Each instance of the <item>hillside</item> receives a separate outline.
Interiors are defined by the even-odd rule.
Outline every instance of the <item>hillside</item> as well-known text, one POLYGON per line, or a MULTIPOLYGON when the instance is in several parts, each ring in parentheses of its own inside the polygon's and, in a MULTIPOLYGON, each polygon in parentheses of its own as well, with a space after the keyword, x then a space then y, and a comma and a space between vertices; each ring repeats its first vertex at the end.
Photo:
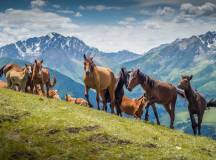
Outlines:
POLYGON ((163 127, 142 122, 137 120, 122 118, 99 111, 75 105, 72 105, 66 102, 61 102, 28 94, 20 93, 8 90, 0 89, 0 96, 0 156, 2 160, 11 159, 87 159, 157 159, 216 159, 216 141, 203 137, 196 137, 163 127))
MULTIPOLYGON (((54 88, 58 90, 59 93, 62 98, 64 97, 66 93, 70 94, 71 96, 78 97, 84 97, 84 86, 81 84, 62 74, 57 71, 50 69, 49 68, 51 76, 51 77, 55 76, 57 80, 57 82, 54 88)), ((6 64, 10 63, 14 63, 20 65, 20 66, 24 66, 25 62, 27 64, 29 64, 29 62, 21 60, 14 59, 8 58, 0 58, 0 67, 1 67, 6 64)), ((95 99, 95 93, 91 91, 90 92, 91 96, 90 97, 92 100, 95 99)))

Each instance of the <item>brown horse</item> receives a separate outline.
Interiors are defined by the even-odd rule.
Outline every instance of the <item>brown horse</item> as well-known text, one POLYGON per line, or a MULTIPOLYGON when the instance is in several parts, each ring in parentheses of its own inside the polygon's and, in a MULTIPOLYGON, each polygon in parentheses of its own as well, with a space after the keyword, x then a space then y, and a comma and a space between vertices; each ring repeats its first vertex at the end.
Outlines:
POLYGON ((111 112, 114 113, 115 101, 115 89, 116 79, 111 69, 103 67, 98 66, 97 67, 93 61, 93 57, 91 57, 87 58, 84 54, 84 75, 83 79, 85 84, 85 96, 87 100, 90 107, 92 107, 92 106, 89 100, 88 91, 91 88, 96 90, 96 94, 97 108, 100 109, 99 104, 100 99, 99 98, 99 94, 102 98, 103 104, 103 110, 105 110, 106 106, 105 90, 108 89, 110 97, 111 103, 111 112))
POLYGON ((67 94, 66 93, 65 100, 68 102, 70 102, 74 104, 78 104, 84 106, 88 106, 88 103, 85 99, 81 98, 74 98, 67 94))
POLYGON ((7 88, 8 87, 6 82, 2 81, 0 81, 0 88, 7 88))
POLYGON ((42 66, 43 60, 39 61, 41 60, 35 60, 35 62, 33 66, 33 73, 31 79, 33 87, 32 90, 31 88, 33 94, 33 91, 34 93, 33 88, 36 88, 36 85, 40 85, 40 87, 42 91, 43 94, 45 94, 44 87, 44 85, 46 85, 47 97, 49 97, 49 89, 55 85, 56 84, 56 80, 55 76, 53 82, 51 82, 50 78, 50 74, 48 69, 42 67, 44 66, 42 66))
MULTIPOLYGON (((173 123, 174 125, 175 113, 175 107, 177 96, 177 91, 176 87, 169 83, 160 81, 158 80, 154 80, 148 76, 144 74, 138 69, 136 70, 131 72, 130 75, 127 87, 128 90, 130 91, 139 84, 140 84, 143 89, 145 90, 147 98, 150 99, 154 99, 153 101, 156 103, 162 104, 165 108, 168 113, 169 113, 170 117, 170 128, 174 128, 173 123)), ((159 119, 157 113, 156 115, 157 123, 160 124, 159 119)), ((152 103, 154 107, 154 105, 156 104, 152 103)))
POLYGON ((61 100, 60 96, 59 95, 57 90, 49 90, 49 97, 53 99, 61 100))
POLYGON ((26 86, 28 79, 31 75, 32 71, 31 65, 25 65, 25 67, 23 71, 10 70, 6 73, 6 77, 8 86, 8 88, 15 89, 15 87, 18 87, 18 90, 21 91, 25 91, 26 86))
POLYGON ((184 75, 186 76, 182 76, 182 78, 178 86, 179 88, 184 90, 185 94, 189 104, 188 105, 188 109, 190 116, 191 121, 194 135, 198 134, 197 133, 197 126, 198 128, 198 133, 200 136, 201 132, 201 125, 204 113, 207 107, 216 107, 216 100, 211 100, 208 102, 206 102, 205 98, 198 92, 192 89, 190 82, 193 76, 192 75, 190 76, 184 75), (196 114, 198 118, 198 125, 197 123, 194 116, 196 114))
POLYGON ((143 113, 143 108, 144 108, 149 105, 149 100, 145 97, 143 96, 137 99, 131 99, 126 96, 123 96, 120 107, 121 111, 129 115, 131 115, 135 117, 136 118, 142 119, 141 118, 141 117, 143 113))
MULTIPOLYGON (((25 68, 21 68, 19 65, 15 64, 7 64, 3 66, 0 70, 0 77, 2 77, 3 73, 6 77, 7 72, 11 70, 13 70, 19 72, 23 71, 25 68)), ((32 76, 28 77, 27 83, 26 84, 25 91, 27 92, 29 87, 32 88, 31 77, 32 76)))

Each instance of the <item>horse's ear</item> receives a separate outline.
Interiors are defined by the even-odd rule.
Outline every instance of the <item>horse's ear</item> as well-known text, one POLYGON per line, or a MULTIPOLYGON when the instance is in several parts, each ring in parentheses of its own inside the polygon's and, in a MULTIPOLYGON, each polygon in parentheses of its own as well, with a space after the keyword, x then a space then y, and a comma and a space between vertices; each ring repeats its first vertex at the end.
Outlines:
POLYGON ((87 59, 85 53, 83 56, 84 60, 86 60, 87 59))
POLYGON ((141 70, 137 69, 137 73, 141 72, 139 71, 141 70))
POLYGON ((43 62, 43 58, 41 61, 41 65, 43 62))
POLYGON ((35 63, 37 63, 37 60, 35 58, 35 63))
POLYGON ((25 64, 25 68, 26 67, 29 65, 25 64))
POLYGON ((189 79, 190 81, 193 77, 193 75, 190 75, 189 79))
POLYGON ((90 60, 93 61, 93 58, 95 57, 91 57, 90 60))

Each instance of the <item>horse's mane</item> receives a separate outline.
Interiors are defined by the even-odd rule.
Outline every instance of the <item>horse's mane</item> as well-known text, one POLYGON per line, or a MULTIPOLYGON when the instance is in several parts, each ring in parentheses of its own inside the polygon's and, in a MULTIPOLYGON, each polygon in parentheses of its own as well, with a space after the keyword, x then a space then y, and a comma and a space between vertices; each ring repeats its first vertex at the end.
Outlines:
POLYGON ((145 74, 140 71, 139 73, 139 77, 140 76, 142 81, 145 82, 146 82, 146 84, 150 86, 152 89, 155 85, 155 80, 153 79, 149 76, 145 74))

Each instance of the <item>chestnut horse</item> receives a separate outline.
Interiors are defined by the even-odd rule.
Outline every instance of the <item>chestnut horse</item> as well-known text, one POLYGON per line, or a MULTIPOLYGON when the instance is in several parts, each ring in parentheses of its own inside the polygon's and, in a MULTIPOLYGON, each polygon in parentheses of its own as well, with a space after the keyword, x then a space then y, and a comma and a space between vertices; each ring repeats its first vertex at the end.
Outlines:
MULTIPOLYGON (((7 64, 3 66, 0 70, 0 77, 2 77, 2 75, 6 76, 7 72, 11 70, 13 70, 19 72, 23 71, 25 68, 21 68, 19 65, 15 64, 7 64)), ((29 77, 28 78, 25 89, 26 93, 28 91, 28 87, 32 88, 31 83, 31 76, 29 77)))
MULTIPOLYGON (((160 81, 158 80, 154 80, 148 76, 144 74, 138 69, 136 70, 131 72, 130 75, 127 87, 128 90, 130 91, 139 84, 140 84, 143 89, 145 90, 147 98, 150 99, 154 99, 154 102, 157 103, 162 104, 165 108, 168 113, 169 113, 170 117, 170 128, 174 128, 175 111, 175 107, 177 96, 177 90, 175 86, 169 83, 160 81)), ((157 114, 156 117, 158 124, 160 124, 159 119, 157 114)), ((152 101, 152 105, 154 106, 155 105, 152 101)))
POLYGON ((0 80, 0 88, 7 88, 7 83, 5 82, 0 80))
POLYGON ((40 85, 40 87, 42 91, 43 94, 45 94, 44 87, 45 84, 46 86, 47 97, 49 97, 49 89, 55 85, 56 84, 56 80, 55 76, 52 82, 51 82, 50 78, 50 74, 48 69, 42 67, 44 66, 42 66, 43 60, 39 61, 41 60, 35 60, 34 64, 33 65, 33 71, 31 79, 33 87, 32 89, 32 93, 34 92, 33 89, 34 87, 35 89, 37 85, 40 85))
POLYGON ((201 125, 204 113, 207 107, 216 107, 216 100, 214 101, 213 99, 208 102, 206 102, 205 98, 198 92, 192 89, 190 82, 193 76, 192 75, 190 76, 184 75, 186 76, 182 76, 182 78, 178 86, 178 88, 183 89, 184 91, 189 104, 188 105, 188 110, 189 112, 192 125, 192 127, 194 135, 196 135, 197 133, 197 126, 198 128, 198 133, 200 136, 201 134, 201 125), (197 123, 194 116, 196 114, 198 118, 198 125, 197 123))
POLYGON ((97 106, 98 110, 100 110, 99 103, 100 100, 99 95, 102 97, 103 105, 103 110, 105 110, 106 106, 105 90, 108 89, 110 97, 111 103, 111 112, 114 113, 115 101, 115 88, 116 80, 114 74, 111 69, 103 67, 98 66, 97 67, 93 61, 93 57, 88 57, 88 59, 84 53, 84 76, 83 78, 85 86, 85 96, 87 100, 90 107, 92 107, 92 105, 89 100, 88 91, 91 88, 96 90, 96 96, 97 106))
POLYGON ((74 98, 67 94, 66 93, 65 100, 68 102, 72 102, 70 103, 78 104, 84 106, 88 106, 88 103, 85 99, 81 98, 74 98))
POLYGON ((142 119, 141 118, 141 117, 143 113, 143 108, 144 108, 149 105, 150 102, 149 101, 146 97, 142 96, 140 98, 136 99, 131 99, 126 96, 123 96, 120 107, 121 111, 129 115, 131 115, 135 117, 136 118, 142 119))

